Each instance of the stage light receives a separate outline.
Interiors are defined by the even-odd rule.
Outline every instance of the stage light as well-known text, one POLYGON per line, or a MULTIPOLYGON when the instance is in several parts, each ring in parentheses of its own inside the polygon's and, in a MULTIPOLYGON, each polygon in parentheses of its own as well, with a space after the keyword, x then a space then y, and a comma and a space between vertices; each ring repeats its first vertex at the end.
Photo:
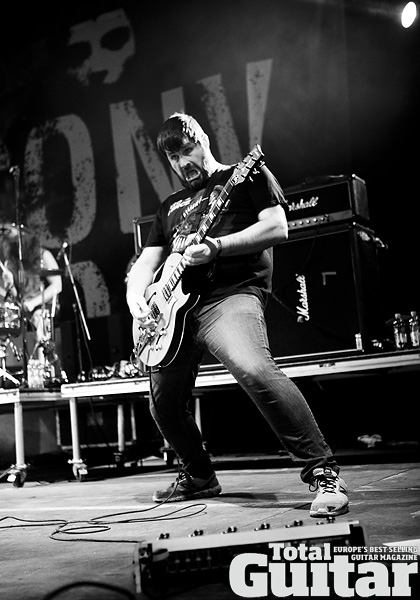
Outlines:
POLYGON ((415 2, 408 2, 404 7, 401 13, 401 25, 405 28, 409 28, 414 22, 417 16, 417 8, 415 2))
POLYGON ((417 13, 417 7, 415 2, 404 2, 392 0, 375 0, 371 2, 366 2, 366 6, 370 14, 390 19, 396 23, 398 23, 403 27, 407 29, 412 25, 416 19, 417 13))
MULTIPOLYGON (((365 14, 374 18, 380 18, 393 21, 406 29, 413 25, 417 17, 417 2, 403 2, 399 0, 345 0, 344 5, 349 14, 353 13, 365 14)), ((310 0, 310 1, 323 4, 328 3, 335 6, 341 0, 310 0)))
POLYGON ((417 17, 417 3, 413 1, 409 2, 404 2, 400 0, 312 0, 302 0, 314 4, 336 6, 343 5, 349 14, 353 12, 386 19, 398 23, 406 29, 412 26, 417 17))

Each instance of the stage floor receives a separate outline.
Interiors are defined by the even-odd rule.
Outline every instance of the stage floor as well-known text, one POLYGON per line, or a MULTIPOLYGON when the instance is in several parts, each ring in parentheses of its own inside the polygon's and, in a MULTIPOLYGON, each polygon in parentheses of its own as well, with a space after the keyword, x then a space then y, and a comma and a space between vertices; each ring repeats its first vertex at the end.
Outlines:
MULTIPOLYGON (((270 524, 270 530, 286 529, 296 521, 302 521, 303 527, 315 525, 318 520, 309 517, 309 508, 313 495, 299 479, 299 467, 261 468, 245 468, 239 460, 228 468, 219 465, 218 475, 223 491, 219 497, 204 501, 155 505, 151 500, 154 490, 168 485, 174 478, 174 470, 155 460, 150 463, 145 459, 142 466, 134 470, 91 470, 86 480, 64 479, 53 481, 36 481, 28 479, 23 487, 18 488, 2 479, 0 487, 1 526, 0 597, 6 600, 39 600, 55 597, 65 600, 134 598, 135 591, 133 558, 136 543, 156 540, 160 534, 170 534, 170 539, 187 544, 193 531, 201 531, 211 539, 231 527, 250 534, 263 524, 270 524), (77 583, 71 590, 57 594, 59 587, 77 583), (117 590, 109 591, 105 586, 117 586, 126 591, 125 595, 117 590), (63 532, 57 533, 58 526, 63 526, 63 532)), ((349 485, 351 506, 349 514, 337 518, 335 523, 357 522, 364 528, 367 545, 376 546, 391 543, 417 545, 420 539, 420 464, 415 462, 382 464, 354 464, 343 466, 342 475, 349 485)), ((218 582, 172 596, 181 599, 205 598, 210 599, 238 598, 226 584, 218 582)), ((147 598, 143 593, 137 598, 147 598)))

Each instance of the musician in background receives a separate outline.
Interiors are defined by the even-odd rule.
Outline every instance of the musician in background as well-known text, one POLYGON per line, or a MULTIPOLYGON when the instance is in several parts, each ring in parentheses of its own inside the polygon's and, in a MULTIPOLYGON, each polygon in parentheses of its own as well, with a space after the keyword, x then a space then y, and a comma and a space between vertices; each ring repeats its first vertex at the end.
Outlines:
MULTIPOLYGON (((163 437, 173 448, 180 461, 180 472, 175 482, 166 489, 156 491, 152 499, 157 502, 191 500, 214 497, 222 491, 210 459, 204 448, 200 431, 188 407, 204 350, 208 350, 233 376, 252 399, 292 458, 302 462, 301 479, 317 492, 310 509, 311 517, 325 517, 343 514, 348 511, 347 485, 339 476, 339 468, 303 396, 296 386, 276 365, 270 352, 264 316, 265 304, 271 289, 272 247, 286 240, 288 235, 286 214, 287 204, 279 183, 265 165, 232 189, 229 204, 221 211, 202 242, 189 245, 203 218, 210 213, 224 186, 234 171, 234 166, 222 164, 216 160, 211 151, 208 137, 195 119, 182 113, 176 113, 163 124, 158 136, 158 146, 182 184, 183 189, 171 195, 159 207, 144 249, 130 271, 127 284, 127 302, 134 321, 134 330, 154 332, 156 323, 144 296, 157 270, 173 252, 182 253, 186 267, 182 277, 182 290, 199 300, 188 312, 178 351, 169 365, 150 368, 150 409, 163 437)), ((163 335, 160 344, 167 343, 163 335)), ((165 277, 165 266, 160 277, 165 277)))
POLYGON ((43 360, 42 343, 46 337, 46 327, 52 326, 51 321, 46 321, 46 311, 50 320, 58 313, 59 297, 62 290, 62 277, 57 273, 58 265, 52 253, 41 246, 37 236, 29 232, 24 228, 21 229, 22 252, 22 266, 19 260, 19 248, 18 229, 16 225, 12 223, 0 224, 0 245, 1 275, 0 296, 20 305, 25 317, 35 332, 35 346, 39 346, 38 358, 43 360), (21 265, 23 269, 21 286, 19 273, 21 265), (49 271, 56 274, 49 275, 49 271))

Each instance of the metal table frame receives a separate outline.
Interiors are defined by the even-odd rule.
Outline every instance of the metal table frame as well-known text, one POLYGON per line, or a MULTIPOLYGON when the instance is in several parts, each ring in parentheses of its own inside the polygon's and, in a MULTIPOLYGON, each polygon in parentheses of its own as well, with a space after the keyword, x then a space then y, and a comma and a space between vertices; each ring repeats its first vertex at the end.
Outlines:
MULTIPOLYGON (((420 369, 420 351, 411 351, 357 356, 307 360, 286 363, 284 358, 275 360, 284 373, 292 379, 307 378, 314 380, 329 378, 346 377, 377 372, 394 373, 401 373, 420 369)), ((87 472, 87 467, 81 457, 78 430, 77 399, 81 398, 127 394, 135 394, 147 396, 149 391, 149 381, 148 376, 129 379, 120 379, 74 384, 64 384, 61 388, 61 399, 68 399, 70 408, 73 455, 72 463, 75 477, 82 480, 87 472)), ((212 388, 221 388, 238 384, 230 373, 220 365, 202 367, 197 378, 195 392, 195 417, 201 430, 201 422, 200 399, 204 390, 212 388)), ((118 410, 118 428, 119 436, 124 430, 123 411, 118 410)), ((119 437, 118 444, 119 449, 124 441, 119 437)))
POLYGON ((12 465, 7 472, 7 480, 12 483, 16 487, 22 487, 27 477, 27 465, 25 461, 24 429, 23 420, 23 406, 27 404, 40 403, 55 403, 61 399, 61 391, 37 390, 22 390, 16 389, 6 390, 0 389, 0 405, 4 405, 13 404, 14 412, 15 446, 16 463, 12 465))
MULTIPOLYGON (((7 471, 9 481, 17 487, 23 486, 27 475, 27 466, 25 462, 24 430, 23 423, 23 406, 36 403, 40 404, 61 403, 67 400, 69 405, 72 447, 72 459, 68 461, 72 465, 74 476, 81 481, 87 476, 87 466, 81 456, 79 432, 77 399, 82 398, 125 395, 132 394, 147 397, 149 392, 149 380, 147 375, 139 378, 110 380, 73 384, 63 384, 60 391, 12 389, 0 389, 0 406, 13 404, 14 414, 16 463, 7 471)), ((376 373, 401 373, 420 370, 420 350, 403 351, 371 355, 362 355, 338 358, 317 359, 288 362, 283 359, 276 359, 276 362, 286 375, 293 379, 309 378, 315 381, 319 379, 345 377, 376 373)), ((231 374, 219 365, 207 365, 200 369, 194 393, 195 399, 195 416, 199 427, 201 428, 200 400, 206 389, 227 387, 238 384, 231 374)), ((122 454, 125 445, 123 404, 119 402, 117 415, 118 449, 122 454)))

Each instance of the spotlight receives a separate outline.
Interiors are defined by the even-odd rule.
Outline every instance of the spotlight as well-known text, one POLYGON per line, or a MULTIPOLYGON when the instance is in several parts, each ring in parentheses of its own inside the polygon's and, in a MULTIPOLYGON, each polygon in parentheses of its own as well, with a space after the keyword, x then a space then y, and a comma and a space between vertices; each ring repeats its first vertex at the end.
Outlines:
POLYGON ((408 2, 404 7, 401 13, 401 25, 405 28, 409 28, 414 22, 416 18, 417 14, 417 8, 415 2, 408 2))
POLYGON ((408 28, 413 24, 417 17, 417 2, 403 2, 399 0, 349 0, 348 5, 349 10, 353 10, 367 14, 372 17, 378 17, 393 20, 391 21, 398 22, 403 28, 408 28))

